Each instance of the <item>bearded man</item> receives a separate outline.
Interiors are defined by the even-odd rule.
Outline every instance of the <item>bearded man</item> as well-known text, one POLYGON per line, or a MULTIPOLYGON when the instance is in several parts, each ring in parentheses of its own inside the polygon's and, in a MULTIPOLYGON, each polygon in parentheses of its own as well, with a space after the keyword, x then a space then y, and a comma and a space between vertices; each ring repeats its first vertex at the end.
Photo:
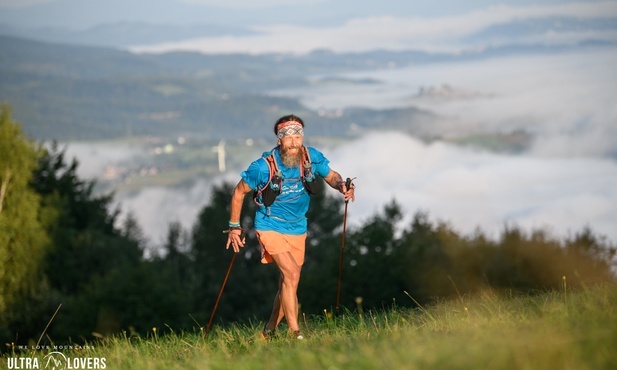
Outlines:
POLYGON ((241 211, 244 198, 247 193, 253 191, 258 205, 254 223, 262 254, 261 263, 275 263, 280 272, 278 291, 274 299, 272 314, 260 334, 262 338, 269 339, 274 333, 279 323, 285 318, 289 332, 294 338, 303 339, 298 322, 298 307, 297 290, 304 261, 307 227, 306 213, 309 209, 311 188, 316 177, 322 177, 327 184, 341 193, 345 201, 355 200, 354 187, 348 189, 340 174, 329 167, 329 160, 319 151, 311 147, 303 147, 304 123, 302 119, 294 115, 288 115, 278 119, 274 126, 274 132, 278 139, 278 146, 250 164, 247 170, 241 173, 241 179, 233 191, 230 214, 228 240, 225 248, 233 247, 234 252, 238 252, 245 243, 240 222, 241 211))

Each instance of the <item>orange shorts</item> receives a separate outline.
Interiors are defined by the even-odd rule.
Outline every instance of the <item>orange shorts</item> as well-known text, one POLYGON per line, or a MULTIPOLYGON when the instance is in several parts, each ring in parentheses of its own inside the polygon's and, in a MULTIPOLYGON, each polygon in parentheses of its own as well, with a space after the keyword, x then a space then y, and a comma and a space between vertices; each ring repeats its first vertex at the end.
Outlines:
POLYGON ((274 262, 271 255, 287 252, 291 253, 294 259, 299 266, 303 265, 305 252, 306 234, 298 235, 293 235, 283 234, 273 231, 256 231, 257 236, 261 249, 261 263, 266 264, 274 262))

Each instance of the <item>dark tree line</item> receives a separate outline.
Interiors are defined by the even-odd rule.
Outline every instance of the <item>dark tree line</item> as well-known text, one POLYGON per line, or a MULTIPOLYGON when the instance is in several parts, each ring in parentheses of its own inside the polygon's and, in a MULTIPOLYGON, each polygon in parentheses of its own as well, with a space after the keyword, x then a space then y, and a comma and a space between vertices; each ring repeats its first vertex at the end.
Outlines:
MULTIPOLYGON (((213 188, 210 202, 203 207, 191 229, 186 230, 176 223, 169 224, 166 243, 154 249, 144 243, 145 239, 135 219, 129 215, 122 225, 118 225, 119 212, 110 208, 113 195, 95 195, 92 183, 78 178, 76 160, 67 161, 64 152, 56 149, 43 150, 25 139, 4 108, 0 129, 1 151, 10 143, 13 155, 0 157, 0 185, 5 189, 0 210, 0 300, 0 335, 4 343, 24 343, 37 340, 54 312, 58 311, 42 342, 81 342, 124 332, 130 335, 147 335, 155 327, 159 330, 196 330, 206 325, 233 252, 225 249, 229 204, 233 183, 213 188), (28 179, 21 184, 14 180, 17 173, 28 179), (147 248, 151 258, 143 258, 147 248)), ((498 240, 491 240, 479 230, 472 235, 461 235, 446 223, 430 220, 427 213, 417 212, 408 226, 401 223, 404 218, 399 205, 393 200, 359 227, 347 229, 341 302, 343 306, 353 310, 359 296, 364 309, 386 309, 393 306, 411 306, 415 304, 405 293, 410 294, 419 304, 430 304, 434 299, 474 293, 484 289, 504 289, 527 292, 562 288, 562 277, 566 275, 569 287, 597 282, 615 282, 616 249, 611 243, 588 228, 565 239, 559 239, 542 230, 526 232, 517 227, 505 227, 498 240)), ((319 315, 335 306, 344 204, 341 199, 328 196, 323 187, 313 198, 309 215, 309 234, 306 259, 299 291, 301 310, 305 315, 319 315)), ((224 324, 236 321, 264 321, 268 317, 279 274, 274 266, 260 264, 260 253, 252 227, 254 210, 251 197, 246 197, 241 225, 249 230, 247 246, 238 255, 217 312, 216 324, 224 324)))

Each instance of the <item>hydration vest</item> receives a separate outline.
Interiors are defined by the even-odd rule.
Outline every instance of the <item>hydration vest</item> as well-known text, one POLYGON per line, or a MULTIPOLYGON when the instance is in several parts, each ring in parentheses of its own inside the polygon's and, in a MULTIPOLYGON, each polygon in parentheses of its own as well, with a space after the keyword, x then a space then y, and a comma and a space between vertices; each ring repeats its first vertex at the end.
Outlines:
MULTIPOLYGON (((267 155, 262 157, 268 165, 269 169, 269 176, 268 180, 264 186, 257 189, 253 194, 253 199, 256 204, 260 206, 264 206, 268 207, 272 205, 281 191, 283 178, 274 154, 275 148, 267 155), (259 198, 261 198, 261 202, 260 204, 259 198)), ((315 177, 312 168, 312 163, 307 148, 302 145, 302 167, 300 171, 301 180, 305 189, 309 195, 316 194, 316 188, 315 177)))

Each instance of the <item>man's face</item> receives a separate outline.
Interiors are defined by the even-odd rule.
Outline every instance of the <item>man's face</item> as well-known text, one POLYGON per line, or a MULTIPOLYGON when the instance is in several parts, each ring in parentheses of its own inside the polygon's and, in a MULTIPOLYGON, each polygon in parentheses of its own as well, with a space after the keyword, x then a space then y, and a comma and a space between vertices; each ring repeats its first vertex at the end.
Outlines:
POLYGON ((299 135, 291 135, 289 136, 284 136, 283 138, 279 139, 279 143, 281 155, 284 164, 289 167, 299 166, 301 163, 302 155, 301 150, 303 143, 303 136, 299 135))

